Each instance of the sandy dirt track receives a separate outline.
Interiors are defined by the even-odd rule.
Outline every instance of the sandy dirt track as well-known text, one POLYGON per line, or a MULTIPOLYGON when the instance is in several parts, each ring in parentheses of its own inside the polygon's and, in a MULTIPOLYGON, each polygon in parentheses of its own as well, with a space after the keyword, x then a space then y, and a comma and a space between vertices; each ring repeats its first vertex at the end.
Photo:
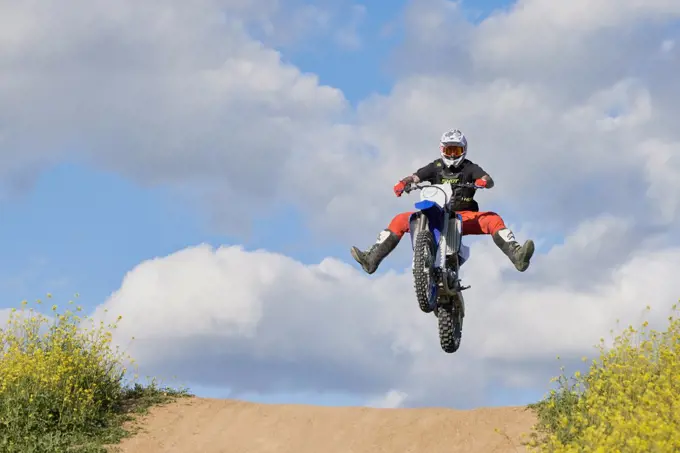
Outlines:
POLYGON ((120 444, 121 451, 127 453, 371 453, 413 452, 442 453, 481 453, 524 452, 521 434, 530 432, 536 416, 522 407, 482 408, 468 411, 432 408, 422 409, 383 409, 356 407, 325 407, 301 405, 261 404, 230 400, 195 398, 183 398, 174 403, 152 409, 148 415, 140 418, 141 432, 120 444), (502 430, 506 435, 495 432, 495 428, 502 430))

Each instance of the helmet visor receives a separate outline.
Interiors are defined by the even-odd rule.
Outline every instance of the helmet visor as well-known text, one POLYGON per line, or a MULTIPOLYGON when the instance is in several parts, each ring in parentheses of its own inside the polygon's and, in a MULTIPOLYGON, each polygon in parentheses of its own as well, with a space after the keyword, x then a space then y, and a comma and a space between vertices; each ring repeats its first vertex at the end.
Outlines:
POLYGON ((464 152, 464 148, 463 147, 459 145, 450 144, 448 145, 442 145, 442 153, 447 157, 453 158, 457 158, 462 156, 464 152))

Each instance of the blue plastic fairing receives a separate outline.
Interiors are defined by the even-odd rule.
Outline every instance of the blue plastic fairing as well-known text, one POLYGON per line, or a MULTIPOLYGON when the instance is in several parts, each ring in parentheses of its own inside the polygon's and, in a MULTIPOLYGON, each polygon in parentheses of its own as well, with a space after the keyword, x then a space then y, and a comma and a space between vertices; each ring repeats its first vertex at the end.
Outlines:
POLYGON ((422 200, 415 203, 415 205, 416 209, 421 210, 425 210, 434 207, 438 207, 438 205, 434 202, 430 200, 422 200))

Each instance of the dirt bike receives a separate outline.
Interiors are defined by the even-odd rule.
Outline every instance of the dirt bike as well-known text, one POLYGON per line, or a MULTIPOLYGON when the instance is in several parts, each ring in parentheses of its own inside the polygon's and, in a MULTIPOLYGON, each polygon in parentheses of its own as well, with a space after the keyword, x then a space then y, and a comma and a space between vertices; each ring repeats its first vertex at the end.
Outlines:
POLYGON ((481 189, 472 183, 448 184, 412 184, 406 187, 405 192, 420 189, 420 201, 415 203, 416 210, 409 218, 411 242, 413 253, 412 269, 415 293, 420 309, 426 313, 434 312, 438 320, 439 335, 441 348, 447 353, 456 352, 460 347, 462 336, 463 319, 465 314, 465 304, 462 292, 471 286, 462 286, 459 272, 461 267, 469 258, 471 249, 462 242, 462 217, 452 209, 453 191, 455 187, 481 189))

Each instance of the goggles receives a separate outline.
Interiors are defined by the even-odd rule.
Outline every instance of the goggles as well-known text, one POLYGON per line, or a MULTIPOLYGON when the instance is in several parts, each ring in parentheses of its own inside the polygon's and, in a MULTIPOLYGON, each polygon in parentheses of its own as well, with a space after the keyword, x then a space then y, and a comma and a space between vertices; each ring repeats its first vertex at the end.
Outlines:
POLYGON ((442 145, 441 149, 443 154, 447 157, 456 158, 460 157, 462 156, 464 152, 464 148, 462 146, 458 145, 442 145))

